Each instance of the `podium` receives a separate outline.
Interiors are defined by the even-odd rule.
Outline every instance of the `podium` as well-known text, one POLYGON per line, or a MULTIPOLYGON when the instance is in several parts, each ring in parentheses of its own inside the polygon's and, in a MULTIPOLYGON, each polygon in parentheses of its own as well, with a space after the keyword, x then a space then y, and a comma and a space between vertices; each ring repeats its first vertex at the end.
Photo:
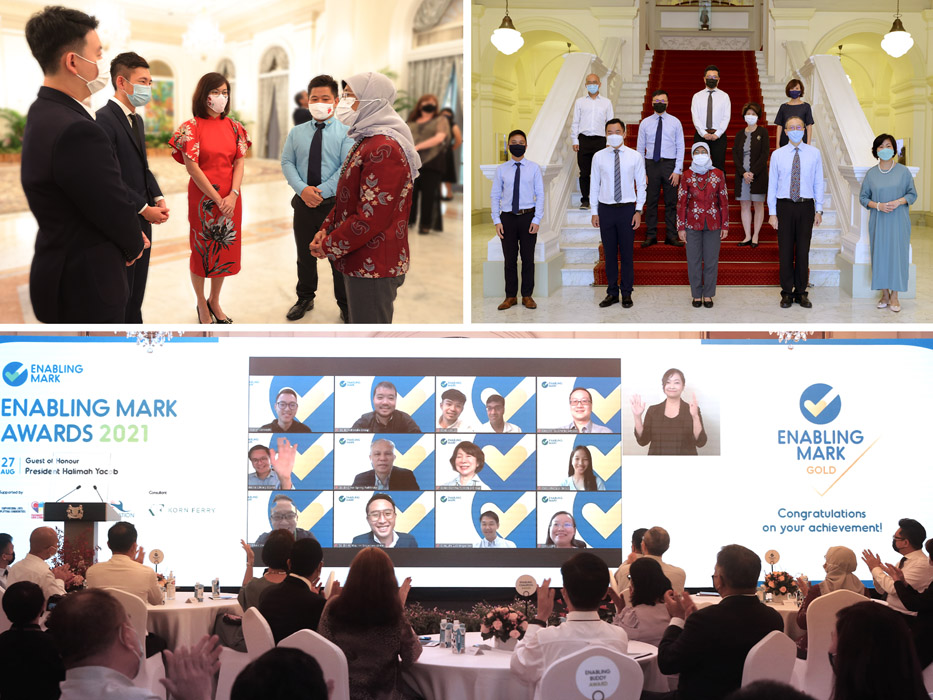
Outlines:
POLYGON ((109 504, 102 502, 57 502, 44 504, 43 513, 43 521, 48 522, 64 522, 64 537, 75 545, 82 540, 95 552, 97 547, 96 522, 117 521, 121 520, 120 513, 109 504))

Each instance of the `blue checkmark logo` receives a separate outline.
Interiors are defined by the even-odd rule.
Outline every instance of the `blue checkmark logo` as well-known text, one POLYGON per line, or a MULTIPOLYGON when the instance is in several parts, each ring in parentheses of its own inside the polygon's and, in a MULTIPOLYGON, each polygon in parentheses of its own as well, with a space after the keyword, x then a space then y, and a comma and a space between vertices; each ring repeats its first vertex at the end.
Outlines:
POLYGON ((28 377, 28 371, 26 366, 19 362, 12 362, 3 367, 3 381, 8 385, 12 387, 16 387, 20 386, 26 382, 28 377))
POLYGON ((803 417, 813 424, 824 425, 831 422, 837 418, 841 410, 841 398, 836 389, 827 384, 817 383, 805 389, 800 398, 799 405, 803 417))

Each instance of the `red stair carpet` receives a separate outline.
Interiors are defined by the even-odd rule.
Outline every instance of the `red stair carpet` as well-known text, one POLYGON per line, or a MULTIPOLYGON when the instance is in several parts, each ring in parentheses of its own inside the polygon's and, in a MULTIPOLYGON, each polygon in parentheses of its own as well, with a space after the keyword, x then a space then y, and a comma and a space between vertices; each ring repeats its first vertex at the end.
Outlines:
MULTIPOLYGON (((746 126, 742 110, 744 104, 751 101, 763 104, 754 51, 669 51, 658 50, 654 54, 642 111, 642 118, 652 115, 651 98, 656 89, 667 90, 669 98, 668 112, 678 118, 683 125, 685 145, 684 171, 688 170, 695 131, 690 112, 692 95, 704 87, 703 79, 706 66, 712 64, 720 69, 720 88, 729 95, 732 107, 732 118, 726 133, 727 140, 726 175, 730 204, 729 235, 721 247, 718 277, 718 285, 779 285, 779 271, 776 233, 767 223, 767 206, 757 248, 736 246, 744 237, 740 215, 740 204, 735 198, 735 167, 731 156, 735 133, 746 126)), ((635 233, 634 264, 636 286, 655 285, 688 285, 685 248, 663 245, 666 234, 662 196, 659 202, 657 245, 641 249, 646 233, 645 221, 635 233)), ((594 284, 606 285, 604 252, 600 244, 599 260, 594 268, 594 284)), ((625 145, 634 149, 636 145, 638 124, 627 124, 625 145)), ((776 127, 767 123, 768 115, 763 112, 759 124, 767 126, 771 136, 771 151, 777 147, 776 127)))

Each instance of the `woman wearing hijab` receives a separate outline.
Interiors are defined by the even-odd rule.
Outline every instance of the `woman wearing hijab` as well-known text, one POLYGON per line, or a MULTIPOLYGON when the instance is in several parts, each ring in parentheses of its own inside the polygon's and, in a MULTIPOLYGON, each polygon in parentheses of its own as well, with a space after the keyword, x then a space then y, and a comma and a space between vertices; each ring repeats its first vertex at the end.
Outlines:
MULTIPOLYGON (((810 586, 808 582, 801 577, 795 580, 805 597, 804 601, 798 612, 797 619, 798 626, 803 630, 807 630, 806 612, 811 602, 821 595, 842 589, 850 590, 865 595, 865 589, 862 583, 853 573, 857 567, 857 559, 855 553, 849 548, 842 546, 835 546, 827 550, 823 567, 826 573, 824 580, 817 586, 810 586)), ((806 659, 808 642, 808 637, 806 633, 797 642, 798 649, 797 656, 802 659, 806 659)))
POLYGON ((677 223, 679 239, 686 243, 686 252, 693 307, 712 308, 716 289, 720 243, 728 235, 728 196, 724 173, 712 165, 707 144, 703 142, 696 142, 691 149, 691 167, 682 179, 678 190, 677 223))
POLYGON ((394 300, 409 268, 408 231, 412 187, 421 165, 409 127, 393 109, 397 89, 385 75, 370 72, 356 75, 345 81, 343 93, 336 109, 336 117, 349 127, 348 137, 355 140, 342 168, 336 194, 336 204, 310 245, 311 253, 321 259, 327 256, 344 276, 350 323, 392 323, 394 300))

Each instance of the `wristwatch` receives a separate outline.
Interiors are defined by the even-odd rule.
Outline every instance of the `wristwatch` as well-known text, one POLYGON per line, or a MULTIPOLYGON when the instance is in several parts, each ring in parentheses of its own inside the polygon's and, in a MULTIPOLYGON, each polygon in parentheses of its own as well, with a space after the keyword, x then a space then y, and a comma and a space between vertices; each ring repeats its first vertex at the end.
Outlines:
POLYGON ((531 620, 530 619, 529 623, 543 627, 547 627, 547 623, 546 622, 536 618, 531 620))

